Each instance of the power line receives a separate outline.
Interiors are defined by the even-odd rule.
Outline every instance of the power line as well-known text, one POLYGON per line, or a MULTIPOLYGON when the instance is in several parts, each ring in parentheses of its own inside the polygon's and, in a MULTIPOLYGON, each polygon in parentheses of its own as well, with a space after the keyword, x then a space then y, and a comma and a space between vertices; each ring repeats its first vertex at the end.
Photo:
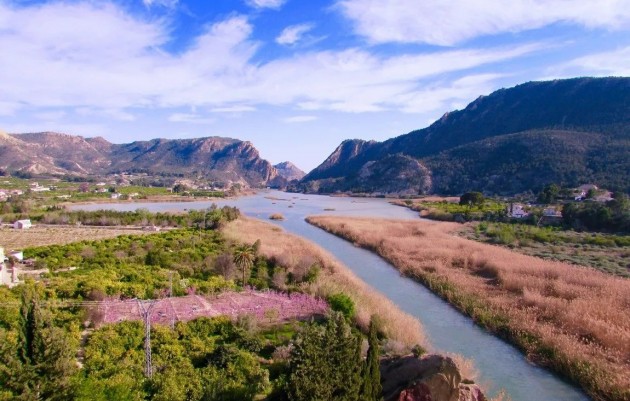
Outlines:
POLYGON ((145 302, 138 300, 138 304, 142 312, 141 313, 143 318, 145 330, 144 346, 145 352, 145 377, 151 378, 153 373, 152 368, 151 341, 150 335, 151 325, 151 312, 158 301, 152 300, 147 302, 145 308, 145 302))

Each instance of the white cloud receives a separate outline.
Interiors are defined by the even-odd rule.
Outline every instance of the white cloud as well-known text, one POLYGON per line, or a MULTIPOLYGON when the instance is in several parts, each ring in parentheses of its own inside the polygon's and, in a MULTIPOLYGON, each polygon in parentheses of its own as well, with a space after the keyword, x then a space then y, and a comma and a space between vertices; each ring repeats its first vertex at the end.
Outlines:
POLYGON ((276 43, 283 45, 293 45, 300 41, 305 34, 315 27, 311 24, 299 24, 286 27, 276 39, 276 43))
POLYGON ((250 106, 236 105, 234 106, 229 106, 212 108, 210 111, 216 113, 236 113, 249 112, 256 111, 256 108, 250 106))
POLYGON ((278 9, 282 7, 286 1, 287 0, 247 0, 247 4, 252 7, 257 8, 265 8, 278 9))
POLYGON ((318 119, 316 116, 304 115, 298 115, 300 116, 296 116, 285 118, 282 121, 286 123, 300 123, 313 121, 318 119))
POLYGON ((563 76, 595 75, 600 76, 630 76, 630 47, 624 47, 613 51, 597 53, 586 56, 580 57, 569 62, 549 69, 550 75, 554 77, 563 76))
POLYGON ((179 0, 142 0, 145 6, 145 7, 149 8, 153 6, 160 6, 168 8, 172 8, 176 7, 179 2, 179 0))
POLYGON ((504 76, 497 74, 481 74, 468 76, 458 79, 451 83, 446 83, 438 82, 416 91, 401 95, 397 101, 403 105, 402 111, 409 113, 431 113, 445 109, 448 110, 461 109, 473 99, 482 94, 489 94, 494 88, 494 82, 504 76))
MULTIPOLYGON (((121 120, 131 120, 135 117, 126 110, 169 109, 172 113, 170 121, 207 124, 213 120, 193 112, 197 106, 215 113, 235 113, 253 111, 257 105, 291 105, 307 110, 330 110, 346 112, 366 112, 384 110, 410 110, 413 93, 429 85, 427 81, 449 74, 473 75, 469 70, 517 58, 541 50, 546 45, 534 44, 486 49, 456 50, 419 54, 393 55, 377 55, 358 48, 302 53, 265 62, 253 61, 259 46, 252 38, 253 27, 246 17, 235 15, 206 27, 190 46, 174 55, 160 49, 170 40, 170 31, 162 21, 146 21, 130 15, 116 5, 89 3, 58 3, 12 8, 0 2, 0 48, 12 57, 0 57, 0 113, 61 107, 70 107, 80 113, 105 116, 121 120), (172 109, 193 109, 191 114, 174 113, 172 109)), ((439 95, 438 87, 426 93, 447 104, 449 97, 439 95)))
POLYGON ((168 121, 173 122, 179 122, 197 124, 211 124, 215 122, 215 120, 211 118, 204 117, 198 114, 186 113, 176 113, 168 116, 168 121))
POLYGON ((354 23, 356 32, 375 43, 399 42, 406 43, 425 43, 448 46, 480 36, 509 32, 517 32, 538 28, 556 23, 574 24, 590 28, 627 29, 630 22, 630 8, 627 0, 514 0, 507 2, 500 0, 454 0, 450 1, 436 0, 390 0, 386 2, 379 0, 342 0, 336 3, 344 15, 354 23))

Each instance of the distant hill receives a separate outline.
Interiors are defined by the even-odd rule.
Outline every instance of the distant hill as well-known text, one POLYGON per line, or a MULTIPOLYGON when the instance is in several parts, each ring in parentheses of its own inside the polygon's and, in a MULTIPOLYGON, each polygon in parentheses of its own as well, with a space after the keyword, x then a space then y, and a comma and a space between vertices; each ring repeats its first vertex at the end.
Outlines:
POLYGON ((305 172, 300 169, 292 163, 287 161, 274 165, 274 166, 278 172, 278 174, 284 178, 288 181, 299 180, 305 176, 305 172))
POLYGON ((213 137, 189 139, 155 139, 148 141, 138 141, 127 144, 113 144, 100 137, 89 138, 49 132, 20 134, 0 134, 0 169, 10 172, 20 172, 38 175, 45 174, 73 175, 104 174, 128 171, 158 174, 193 176, 201 175, 210 180, 242 184, 255 187, 268 185, 280 176, 277 170, 267 161, 261 158, 257 150, 251 143, 229 138, 213 137))
POLYGON ((460 194, 472 190, 481 190, 488 193, 509 194, 531 189, 536 190, 551 182, 570 186, 592 181, 603 187, 630 190, 630 78, 578 78, 574 79, 527 83, 479 97, 463 110, 448 113, 428 127, 382 142, 355 140, 344 141, 323 163, 304 177, 299 188, 311 192, 355 191, 360 192, 460 194))

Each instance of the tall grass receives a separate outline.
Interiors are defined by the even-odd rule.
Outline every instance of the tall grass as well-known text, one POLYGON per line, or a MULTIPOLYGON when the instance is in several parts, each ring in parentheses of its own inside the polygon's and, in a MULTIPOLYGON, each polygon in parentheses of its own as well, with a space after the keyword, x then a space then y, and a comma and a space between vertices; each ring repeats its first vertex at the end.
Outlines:
POLYGON ((355 243, 378 253, 407 275, 415 278, 473 318, 481 325, 514 343, 531 359, 578 383, 596 400, 630 400, 630 280, 610 276, 594 270, 541 259, 516 253, 504 248, 475 242, 451 235, 459 226, 455 224, 420 221, 403 221, 322 216, 308 218, 309 222, 355 243))
POLYGON ((315 259, 322 268, 322 272, 316 283, 304 283, 304 289, 312 294, 325 298, 334 294, 343 293, 347 295, 354 301, 356 308, 355 318, 361 327, 367 329, 370 319, 373 314, 377 315, 381 324, 381 328, 388 338, 403 344, 408 348, 418 344, 425 349, 429 347, 419 321, 413 317, 401 311, 387 298, 370 287, 357 277, 346 267, 330 254, 309 241, 287 233, 277 226, 257 220, 241 217, 227 225, 223 230, 226 237, 234 241, 250 243, 260 239, 261 243, 260 252, 268 258, 275 260, 282 260, 291 269, 292 260, 299 264, 298 260, 315 259))

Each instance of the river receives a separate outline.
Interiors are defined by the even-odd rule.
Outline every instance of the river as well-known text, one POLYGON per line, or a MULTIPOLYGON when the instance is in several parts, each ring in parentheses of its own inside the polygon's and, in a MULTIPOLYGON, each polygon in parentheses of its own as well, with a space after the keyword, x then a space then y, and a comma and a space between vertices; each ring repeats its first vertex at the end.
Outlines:
MULTIPOLYGON (((410 219, 418 219, 418 214, 405 208, 391 205, 384 199, 333 197, 315 195, 293 194, 276 191, 266 191, 256 195, 216 202, 219 206, 226 205, 235 206, 248 216, 266 219, 273 213, 281 213, 286 219, 282 221, 272 221, 288 231, 313 241, 334 255, 364 281, 389 298, 403 310, 419 319, 434 351, 456 353, 473 360, 479 375, 478 381, 492 397, 503 388, 513 401, 559 401, 590 400, 585 394, 547 371, 532 364, 515 348, 476 326, 472 321, 418 283, 400 275, 396 269, 377 255, 353 245, 305 222, 304 218, 310 215, 323 214, 410 219)), ((91 210, 104 208, 123 211, 145 208, 153 212, 176 211, 208 208, 213 201, 174 203, 122 203, 95 205, 83 205, 75 208, 91 210)))

